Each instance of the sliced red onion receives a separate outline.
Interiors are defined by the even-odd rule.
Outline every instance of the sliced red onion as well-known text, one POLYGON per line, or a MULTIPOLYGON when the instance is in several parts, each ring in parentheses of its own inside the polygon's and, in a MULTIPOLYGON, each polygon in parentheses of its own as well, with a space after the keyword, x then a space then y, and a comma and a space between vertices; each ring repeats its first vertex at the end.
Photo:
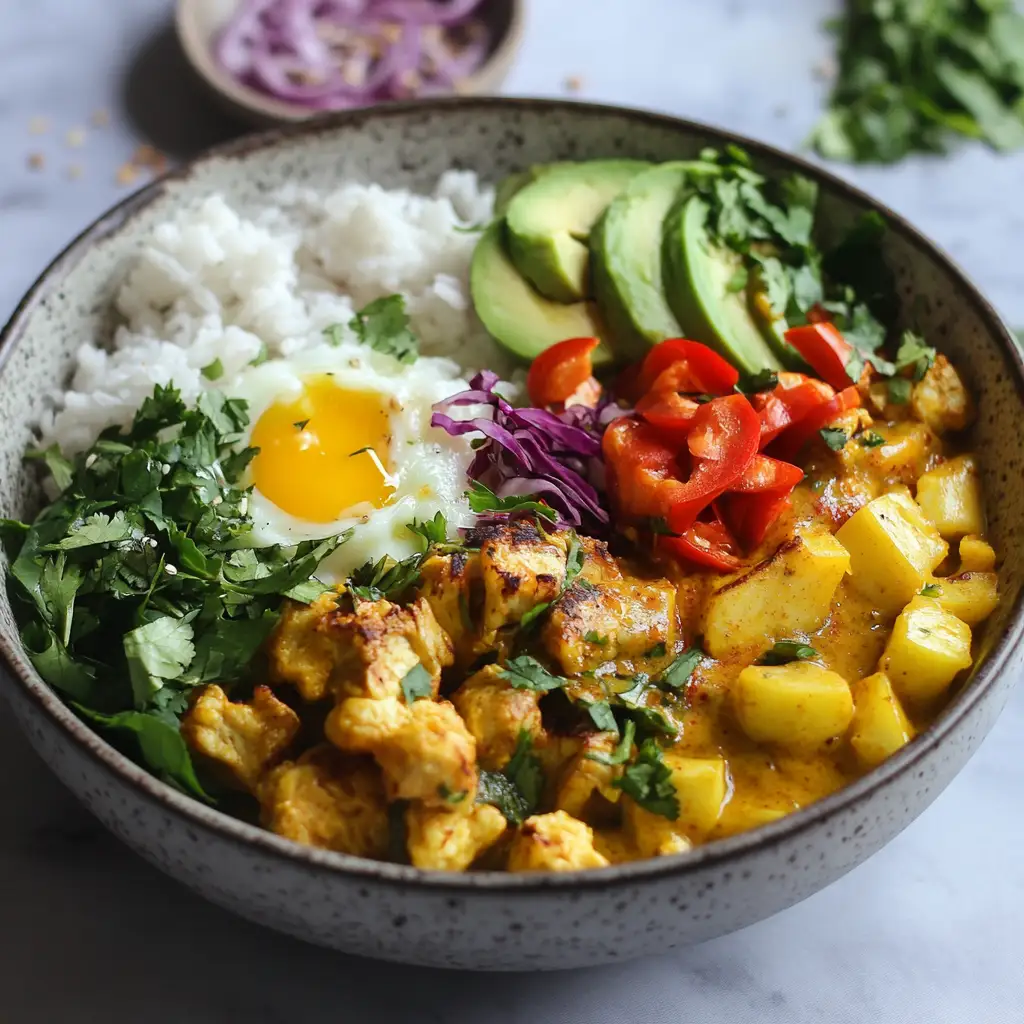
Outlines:
POLYGON ((483 25, 466 21, 482 0, 245 0, 214 43, 214 57, 235 78, 280 100, 316 110, 363 105, 386 99, 449 91, 462 79, 473 73, 485 59, 488 50, 487 35, 483 25), (363 39, 364 53, 339 53, 328 30, 349 29, 354 44, 363 39), (466 27, 466 45, 453 46, 439 34, 466 27), (397 39, 389 38, 397 28, 397 39))

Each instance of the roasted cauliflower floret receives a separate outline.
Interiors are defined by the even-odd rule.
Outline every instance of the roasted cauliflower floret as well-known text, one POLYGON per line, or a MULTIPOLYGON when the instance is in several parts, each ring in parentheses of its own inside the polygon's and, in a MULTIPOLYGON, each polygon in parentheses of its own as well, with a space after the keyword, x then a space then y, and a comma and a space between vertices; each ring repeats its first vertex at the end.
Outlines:
POLYGON ((475 627, 472 612, 475 603, 473 593, 479 583, 479 555, 456 552, 450 554, 432 555, 426 559, 420 569, 421 581, 419 594, 430 606, 438 622, 452 640, 457 653, 464 658, 472 658, 475 627))
POLYGON ((508 861, 508 870, 512 872, 543 871, 569 871, 607 866, 609 861, 595 849, 593 829, 560 809, 550 813, 532 816, 524 822, 511 844, 508 861))
POLYGON ((418 665, 422 665, 432 678, 433 691, 436 695, 442 669, 453 663, 453 653, 450 639, 438 622, 429 604, 421 598, 404 608, 384 600, 358 603, 353 612, 336 611, 327 616, 324 626, 335 639, 335 669, 332 681, 333 688, 339 697, 398 697, 401 693, 401 681, 418 665))
POLYGON ((571 585, 551 612, 542 630, 542 643, 549 654, 557 660, 566 674, 575 675, 616 658, 639 657, 659 644, 667 644, 674 640, 676 589, 669 580, 610 580, 591 587, 571 585))
POLYGON ((322 746, 306 753, 298 761, 281 764, 266 776, 259 790, 264 826, 277 834, 304 844, 369 858, 382 859, 388 855, 389 827, 384 787, 379 768, 369 758, 347 757, 328 747, 322 746))
POLYGON ((536 691, 514 688, 502 678, 499 666, 490 664, 470 677, 452 695, 451 700, 476 742, 477 756, 480 765, 487 770, 497 771, 503 769, 514 753, 520 733, 524 730, 535 740, 543 731, 539 701, 542 694, 536 691))
POLYGON ((335 609, 338 595, 334 593, 326 593, 308 606, 291 600, 284 602, 280 618, 267 646, 271 680, 292 683, 305 701, 313 702, 323 699, 327 694, 335 663, 335 643, 330 634, 320 627, 326 616, 335 609))
POLYGON ((483 604, 480 614, 480 643, 484 648, 493 646, 499 630, 507 626, 518 624, 525 614, 539 604, 552 601, 560 594, 566 571, 566 535, 554 533, 542 538, 535 524, 527 520, 514 520, 505 524, 484 526, 472 531, 468 539, 469 543, 479 546, 480 573, 483 592, 483 604))
POLYGON ((958 372, 945 356, 939 354, 920 382, 914 386, 911 397, 911 407, 914 414, 939 435, 962 430, 972 423, 975 413, 974 403, 958 372))
POLYGON ((340 749, 348 752, 372 754, 383 770, 390 800, 400 799, 419 800, 430 806, 449 806, 464 793, 469 801, 475 797, 478 778, 475 740, 454 707, 446 701, 417 700, 409 707, 399 698, 347 698, 330 713, 325 724, 326 737, 340 749))
POLYGON ((267 686, 257 686, 249 703, 232 703, 220 686, 210 685, 204 688, 182 719, 181 732, 187 744, 194 750, 211 759, 224 769, 235 782, 253 792, 265 770, 281 757, 294 738, 300 726, 298 715, 287 705, 278 700, 267 686))
POLYGON ((612 784, 622 775, 622 766, 609 764, 594 759, 594 755, 611 755, 618 742, 618 737, 613 733, 593 733, 584 737, 579 749, 564 765, 555 788, 554 806, 578 819, 587 820, 594 796, 598 794, 610 803, 617 803, 622 792, 612 784))
POLYGON ((445 808, 428 807, 422 804, 411 804, 406 813, 407 843, 411 863, 417 868, 458 871, 467 869, 477 857, 493 845, 506 830, 506 821, 501 812, 489 804, 471 804, 467 795, 458 805, 445 808))

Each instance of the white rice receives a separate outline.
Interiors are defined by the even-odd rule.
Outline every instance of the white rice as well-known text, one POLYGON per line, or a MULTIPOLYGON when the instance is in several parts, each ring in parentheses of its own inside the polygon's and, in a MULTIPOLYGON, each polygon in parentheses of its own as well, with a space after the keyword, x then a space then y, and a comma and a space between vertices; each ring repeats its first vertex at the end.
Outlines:
POLYGON ((473 172, 451 171, 442 176, 432 197, 349 183, 328 194, 291 187, 281 191, 264 209, 239 212, 217 194, 155 229, 117 294, 116 306, 124 321, 112 339, 97 338, 79 348, 70 389, 52 396, 53 409, 40 422, 43 445, 58 444, 68 455, 84 449, 109 425, 126 425, 155 384, 174 384, 190 404, 209 385, 201 370, 219 359, 228 379, 262 354, 283 358, 324 345, 323 328, 338 323, 347 325, 356 310, 377 297, 401 292, 424 355, 451 357, 467 373, 486 365, 505 373, 511 369, 474 314, 469 293, 469 263, 479 235, 464 228, 488 221, 493 209, 493 191, 481 188, 473 172))

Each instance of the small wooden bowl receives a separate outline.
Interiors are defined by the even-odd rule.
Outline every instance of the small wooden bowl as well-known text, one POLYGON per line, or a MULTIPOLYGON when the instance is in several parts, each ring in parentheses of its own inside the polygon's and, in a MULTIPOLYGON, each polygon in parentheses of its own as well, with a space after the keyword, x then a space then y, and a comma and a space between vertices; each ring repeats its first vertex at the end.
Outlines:
MULTIPOLYGON (((241 0, 177 0, 176 25, 178 37, 188 60, 221 105, 230 113, 259 128, 303 120, 323 112, 275 99, 240 82, 220 66, 214 57, 213 44, 217 35, 238 7, 241 0)), ((482 95, 496 93, 507 76, 522 42, 525 1, 521 0, 487 0, 481 5, 480 14, 491 32, 492 44, 487 58, 477 71, 465 79, 459 91, 467 95, 482 95)))

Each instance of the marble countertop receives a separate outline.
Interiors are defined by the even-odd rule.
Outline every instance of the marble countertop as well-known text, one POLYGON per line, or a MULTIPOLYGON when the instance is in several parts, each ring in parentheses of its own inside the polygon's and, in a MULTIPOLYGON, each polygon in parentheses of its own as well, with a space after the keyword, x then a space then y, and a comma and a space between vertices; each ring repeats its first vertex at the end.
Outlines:
MULTIPOLYGON (((6 780, 0 836, 0 1019, 15 1024, 283 1024, 378 1021, 382 1024, 600 1024, 689 1020, 719 1024, 900 1024, 911 1021, 1000 1024, 1023 1020, 1024 819, 1020 813, 1024 776, 1019 739, 1024 730, 1024 691, 1019 691, 981 751, 928 812, 877 856, 832 887, 774 919, 695 949, 602 970, 514 977, 436 973, 345 958, 267 933, 199 900, 145 864, 97 826, 47 772, 0 707, 0 777, 6 780)), ((46 262, 90 220, 129 191, 117 174, 143 141, 179 158, 239 131, 213 110, 186 74, 169 30, 170 0, 6 0, 0 36, 0 317, 6 316, 46 262)), ((653 108, 724 125, 788 148, 797 147, 815 120, 824 87, 812 71, 831 51, 818 26, 834 7, 826 0, 533 0, 525 45, 506 91, 531 95, 562 95, 567 77, 580 78, 580 97, 653 108)), ((1024 276, 1018 253, 1024 210, 1017 198, 1024 154, 1005 159, 971 146, 946 159, 910 160, 896 169, 840 170, 928 232, 965 267, 1012 323, 1024 324, 1024 276)))

